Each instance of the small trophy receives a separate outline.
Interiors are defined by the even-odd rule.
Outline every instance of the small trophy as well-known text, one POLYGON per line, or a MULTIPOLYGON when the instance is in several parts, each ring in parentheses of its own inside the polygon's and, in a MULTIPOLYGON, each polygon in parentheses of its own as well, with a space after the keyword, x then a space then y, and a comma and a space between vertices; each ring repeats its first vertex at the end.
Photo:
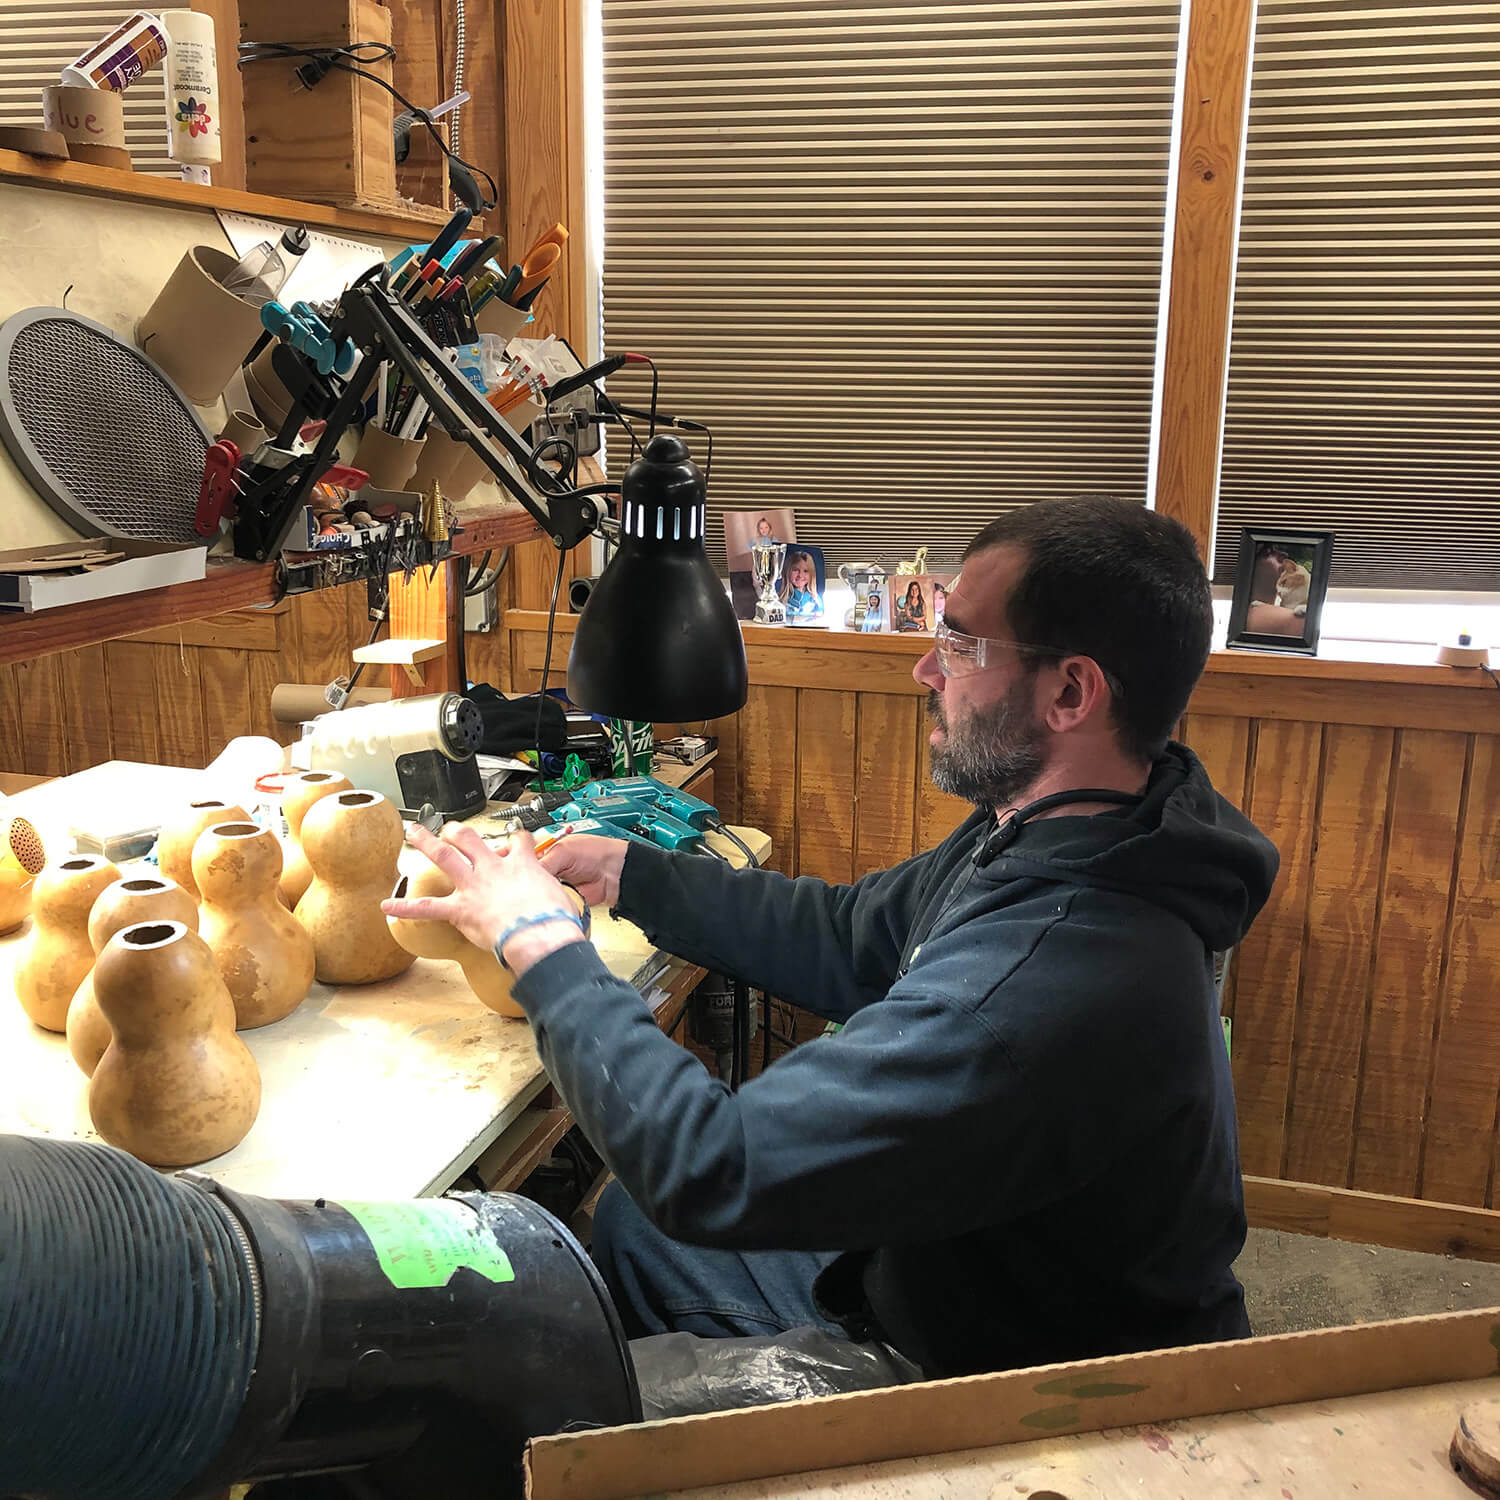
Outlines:
POLYGON ((787 548, 784 543, 759 539, 751 548, 752 567, 759 594, 755 615, 755 623, 774 625, 784 624, 786 617, 785 607, 775 591, 781 575, 787 548))

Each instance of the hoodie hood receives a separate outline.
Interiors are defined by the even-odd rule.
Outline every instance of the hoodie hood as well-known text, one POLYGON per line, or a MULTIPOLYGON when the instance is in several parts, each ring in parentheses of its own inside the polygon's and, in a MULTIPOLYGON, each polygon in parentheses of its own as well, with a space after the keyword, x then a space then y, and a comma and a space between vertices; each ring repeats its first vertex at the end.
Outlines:
POLYGON ((992 852, 979 854, 980 876, 995 881, 1029 878, 1128 891, 1186 920, 1212 950, 1223 951, 1237 944, 1269 897, 1280 864, 1276 847, 1254 824, 1215 791, 1201 763, 1187 747, 1173 741, 1155 763, 1143 797, 1137 805, 1112 814, 1027 820, 1022 808, 1017 834, 992 852))

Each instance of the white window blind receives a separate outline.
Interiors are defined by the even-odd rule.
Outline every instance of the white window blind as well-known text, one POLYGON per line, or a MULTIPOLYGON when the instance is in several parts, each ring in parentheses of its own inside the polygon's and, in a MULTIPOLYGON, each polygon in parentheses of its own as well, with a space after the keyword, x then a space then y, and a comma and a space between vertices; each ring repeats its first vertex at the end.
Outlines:
MULTIPOLYGON (((890 560, 930 543, 934 561, 953 559, 981 524, 1006 508, 1047 496, 1096 490, 1145 495, 1179 5, 1148 0, 1066 0, 957 4, 690 3, 686 0, 603 0, 605 161, 604 319, 607 348, 645 352, 660 362, 663 408, 709 423, 715 436, 710 508, 795 507, 799 538, 823 545, 832 562, 872 554, 890 560)), ((722 568, 722 527, 713 523, 709 550, 722 568)))
MULTIPOLYGON (((96 0, 53 0, 53 4, 29 0, 0 0, 0 124, 41 126, 43 122, 42 89, 47 85, 60 83, 60 71, 115 28, 139 7, 96 0)), ((181 171, 167 156, 163 74, 160 65, 123 94, 126 139, 136 171, 178 177, 181 171)))
POLYGON ((1500 85, 1500 12, 1492 0, 1425 5, 1259 0, 1215 559, 1219 579, 1233 578, 1241 525, 1263 524, 1335 530, 1334 585, 1500 590, 1500 85))

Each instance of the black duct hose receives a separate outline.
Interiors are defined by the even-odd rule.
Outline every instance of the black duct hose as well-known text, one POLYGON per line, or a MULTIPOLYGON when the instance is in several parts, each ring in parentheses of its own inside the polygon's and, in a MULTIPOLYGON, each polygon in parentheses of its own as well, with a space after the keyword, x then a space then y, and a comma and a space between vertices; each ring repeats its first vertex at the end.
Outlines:
POLYGON ((441 1494, 520 1496, 524 1443, 542 1433, 639 1420, 639 1397, 623 1331, 599 1275, 568 1231, 535 1203, 507 1194, 472 1194, 402 1203, 282 1202, 232 1193, 198 1173, 165 1179, 120 1151, 80 1143, 0 1135, 0 1494, 55 1500, 198 1500, 246 1479, 267 1480, 255 1494, 301 1494, 296 1476, 354 1469, 354 1493, 398 1500, 441 1494))
POLYGON ((3 1135, 0 1151, 0 1493, 88 1500, 159 1500, 185 1487, 224 1444, 245 1401, 257 1347, 253 1275, 229 1221, 210 1199, 108 1147, 3 1135))

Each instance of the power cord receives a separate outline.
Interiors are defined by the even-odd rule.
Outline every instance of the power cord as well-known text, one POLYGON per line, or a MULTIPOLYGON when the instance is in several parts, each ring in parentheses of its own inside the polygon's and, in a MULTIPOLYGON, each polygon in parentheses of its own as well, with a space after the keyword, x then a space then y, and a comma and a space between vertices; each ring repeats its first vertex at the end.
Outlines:
POLYGON ((546 791, 546 780, 543 768, 543 749, 540 742, 542 725, 543 709, 545 703, 554 636, 554 630, 561 585, 565 570, 567 558, 567 551, 559 548, 558 563, 549 608, 548 625, 541 681, 537 697, 536 727, 534 736, 537 756, 538 784, 542 791, 546 791))
POLYGON ((416 120, 423 124, 452 167, 483 178, 489 187, 490 202, 481 206, 486 210, 494 208, 500 196, 496 180, 481 167, 462 158, 446 142, 427 111, 414 104, 383 78, 369 70, 370 65, 396 59, 396 49, 388 44, 375 42, 357 42, 337 47, 302 46, 290 43, 249 41, 239 44, 240 65, 262 61, 303 59, 294 74, 305 89, 315 88, 331 71, 342 71, 375 84, 387 92, 416 120))

